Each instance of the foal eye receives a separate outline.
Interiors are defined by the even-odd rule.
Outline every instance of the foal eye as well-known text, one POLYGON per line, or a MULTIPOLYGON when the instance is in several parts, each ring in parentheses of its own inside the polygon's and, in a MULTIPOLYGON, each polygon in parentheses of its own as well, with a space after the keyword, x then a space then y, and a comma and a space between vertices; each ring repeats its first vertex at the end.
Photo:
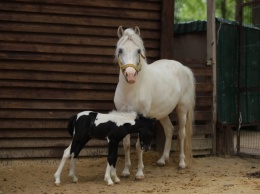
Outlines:
POLYGON ((120 48, 118 51, 118 52, 120 55, 123 51, 124 50, 120 48))
POLYGON ((139 55, 141 53, 141 49, 138 49, 137 53, 138 52, 139 55))

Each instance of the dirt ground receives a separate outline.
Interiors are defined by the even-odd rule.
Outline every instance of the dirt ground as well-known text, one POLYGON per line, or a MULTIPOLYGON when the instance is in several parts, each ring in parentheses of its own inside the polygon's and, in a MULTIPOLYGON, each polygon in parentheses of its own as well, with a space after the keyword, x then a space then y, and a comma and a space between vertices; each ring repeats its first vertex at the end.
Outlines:
MULTIPOLYGON (((184 170, 178 170, 177 159, 170 159, 166 166, 160 167, 155 164, 160 155, 157 152, 150 151, 144 154, 145 174, 145 179, 141 181, 134 180, 136 165, 136 158, 135 153, 131 153, 132 163, 131 177, 127 178, 121 178, 121 183, 111 186, 107 186, 106 182, 103 180, 106 166, 106 157, 84 158, 80 158, 76 164, 76 174, 79 179, 78 183, 72 183, 71 178, 67 176, 68 172, 69 162, 67 162, 62 173, 60 187, 55 186, 53 176, 59 164, 60 160, 56 159, 20 160, 4 160, 0 161, 0 194, 12 194, 16 193, 37 194, 51 194, 84 193, 90 194, 103 193, 121 194, 126 193, 167 193, 186 194, 190 193, 209 194, 217 194, 221 193, 230 194, 238 194, 242 193, 247 194, 255 194, 260 193, 260 180, 259 176, 260 168, 260 159, 252 158, 226 157, 208 157, 194 158, 192 167, 184 170), (252 176, 248 176, 251 172, 252 176)), ((124 159, 120 157, 116 168, 119 176, 123 168, 124 159)))

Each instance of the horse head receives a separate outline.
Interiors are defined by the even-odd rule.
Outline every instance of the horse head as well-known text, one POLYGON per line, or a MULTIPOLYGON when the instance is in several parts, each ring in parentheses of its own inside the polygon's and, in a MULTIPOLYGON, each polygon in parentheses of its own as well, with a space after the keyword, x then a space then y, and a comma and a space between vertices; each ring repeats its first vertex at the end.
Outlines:
POLYGON ((141 40, 140 33, 140 29, 136 26, 134 29, 130 28, 123 30, 122 26, 120 26, 117 33, 119 38, 118 42, 117 43, 117 48, 115 54, 115 58, 120 68, 121 69, 127 83, 132 84, 136 82, 136 78, 138 74, 141 70, 143 60, 146 60, 145 54, 145 50, 142 39, 141 40))
POLYGON ((145 151, 145 152, 151 149, 152 141, 155 136, 155 128, 157 120, 153 118, 148 118, 141 116, 139 116, 139 118, 142 122, 144 125, 144 127, 140 129, 138 133, 139 133, 139 137, 141 148, 141 149, 145 151))

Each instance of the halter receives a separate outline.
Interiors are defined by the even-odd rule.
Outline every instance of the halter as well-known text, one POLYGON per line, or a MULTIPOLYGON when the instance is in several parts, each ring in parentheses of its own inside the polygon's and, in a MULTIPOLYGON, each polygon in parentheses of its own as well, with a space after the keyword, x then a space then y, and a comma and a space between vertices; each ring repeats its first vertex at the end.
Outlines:
POLYGON ((127 67, 132 67, 136 70, 137 74, 140 70, 141 71, 142 64, 141 63, 141 56, 144 60, 145 58, 145 56, 141 53, 140 52, 139 59, 137 66, 133 65, 135 64, 130 64, 122 65, 120 60, 119 53, 118 56, 117 61, 118 65, 124 74, 124 70, 125 71, 127 67))

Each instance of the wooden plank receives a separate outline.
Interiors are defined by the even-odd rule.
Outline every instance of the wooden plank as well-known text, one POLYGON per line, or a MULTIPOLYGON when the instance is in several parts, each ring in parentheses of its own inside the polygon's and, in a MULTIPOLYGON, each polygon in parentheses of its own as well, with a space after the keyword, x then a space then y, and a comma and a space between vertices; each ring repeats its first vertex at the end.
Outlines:
MULTIPOLYGON (((195 150, 207 150, 212 149, 212 139, 210 138, 200 139, 192 138, 192 149, 195 150)), ((177 140, 173 140, 172 142, 171 151, 175 151, 178 150, 178 142, 177 140)))
POLYGON ((40 138, 38 137, 45 138, 68 138, 69 136, 66 127, 62 127, 64 128, 55 128, 57 129, 51 128, 36 129, 26 128, 20 128, 14 129, 4 128, 0 128, 0 136, 1 140, 5 138, 8 139, 10 139, 15 138, 13 139, 21 138, 40 138))
MULTIPOLYGON (((211 121, 212 117, 211 114, 212 116, 212 111, 195 111, 195 116, 194 120, 197 121, 211 121)), ((172 121, 176 121, 177 120, 177 116, 176 113, 172 113, 171 115, 170 113, 170 118, 172 121)))
MULTIPOLYGON (((53 149, 47 148, 22 148, 18 149, 0 149, 0 158, 2 159, 6 159, 10 158, 14 159, 23 158, 38 158, 57 157, 62 157, 64 150, 63 148, 51 148, 53 149)), ((80 157, 85 156, 106 156, 107 154, 107 147, 92 147, 90 148, 85 148, 81 151, 80 156, 80 157)), ((124 153, 123 148, 120 147, 118 152, 121 156, 124 153)))
POLYGON ((113 61, 111 57, 111 60, 101 64, 99 63, 94 64, 92 63, 77 63, 73 62, 69 63, 63 62, 53 62, 45 61, 41 62, 37 61, 31 63, 27 61, 13 61, 9 60, 3 61, 0 62, 0 69, 5 70, 23 70, 38 71, 59 72, 81 73, 85 73, 106 74, 112 74, 118 76, 119 72, 119 67, 115 64, 113 64, 113 61))
MULTIPOLYGON (((66 138, 29 138, 9 139, 1 139, 0 143, 0 147, 3 148, 53 148, 53 147, 57 148, 61 148, 66 149, 64 148, 68 147, 72 140, 72 139, 68 134, 68 137, 66 138)), ((92 139, 86 144, 85 148, 94 147, 104 147, 108 148, 108 143, 106 139, 102 140, 92 139)), ((137 140, 136 137, 135 138, 131 138, 130 146, 134 146, 137 140)), ((119 145, 121 146, 123 145, 122 140, 119 145)))
MULTIPOLYGON (((72 115, 84 110, 90 110, 102 112, 108 112, 115 108, 107 109, 109 107, 114 107, 113 103, 112 102, 106 107, 104 103, 100 103, 100 108, 97 108, 97 106, 92 106, 96 108, 91 109, 87 107, 81 108, 83 107, 74 107, 68 108, 65 104, 63 108, 59 109, 46 109, 50 107, 44 107, 44 110, 34 109, 34 111, 31 107, 27 107, 28 109, 30 108, 30 110, 16 110, 15 107, 9 107, 13 109, 14 110, 1 110, 0 113, 1 117, 0 118, 7 119, 21 119, 25 120, 29 118, 35 120, 40 119, 38 120, 49 119, 53 120, 62 119, 67 119, 72 115), (23 114, 24 115, 19 115, 19 114, 23 114)), ((12 120, 7 120, 8 123, 12 120)))
POLYGON ((201 92, 211 92, 213 88, 213 84, 211 83, 196 83, 196 89, 195 87, 196 91, 201 92))
MULTIPOLYGON (((58 45, 63 45, 68 46, 68 44, 70 45, 83 46, 102 46, 115 47, 116 43, 118 39, 116 36, 112 37, 107 37, 101 36, 97 34, 93 31, 93 35, 89 36, 83 35, 69 35, 71 36, 59 34, 58 35, 52 34, 46 34, 24 33, 20 33, 0 32, 0 40, 5 42, 10 41, 8 42, 31 43, 40 43, 58 45)), ((159 41, 157 40, 146 39, 145 44, 147 49, 155 49, 159 47, 159 41)))
POLYGON ((136 19, 126 20, 122 18, 118 18, 114 19, 115 18, 86 17, 79 17, 68 15, 49 15, 37 13, 29 13, 11 12, 7 12, 1 11, 0 13, 0 17, 2 21, 10 21, 23 22, 44 23, 48 23, 66 25, 73 25, 71 26, 77 25, 82 26, 86 25, 91 26, 114 27, 118 27, 119 25, 126 26, 132 26, 136 25, 139 26, 143 26, 144 29, 151 29, 156 30, 160 29, 160 23, 158 22, 153 21, 136 19), (145 25, 143 25, 144 23, 145 21, 145 25))
POLYGON ((60 90, 54 89, 56 90, 46 89, 40 89, 34 90, 26 88, 10 88, 12 89, 6 88, 1 88, 0 98, 19 99, 42 99, 46 100, 46 99, 67 100, 93 100, 100 101, 98 100, 104 101, 104 100, 108 101, 110 100, 112 101, 114 96, 114 92, 99 91, 69 90, 60 90))
MULTIPOLYGON (((0 107, 3 108, 9 108, 14 107, 18 109, 26 109, 29 107, 33 109, 51 109, 54 107, 57 109, 63 109, 67 110, 72 109, 81 109, 81 107, 87 107, 93 109, 95 108, 97 110, 101 109, 105 109, 110 110, 112 107, 113 101, 96 102, 97 101, 82 101, 78 102, 77 100, 59 100, 58 102, 55 100, 44 100, 44 101, 36 99, 37 100, 27 99, 29 100, 11 99, 2 99, 0 102, 0 107)), ((200 110, 204 107, 208 107, 210 110, 211 104, 212 106, 211 100, 213 100, 209 97, 198 97, 196 98, 201 100, 196 100, 196 110, 200 110)), ((106 89, 101 89, 104 90, 106 89)))
MULTIPOLYGON (((23 23, 12 21, 1 21, 0 24, 0 28, 2 32, 9 32, 30 33, 42 33, 62 35, 72 35, 93 36, 93 35, 97 36, 97 26, 73 26, 73 28, 69 25, 64 25, 46 24, 40 23, 42 24, 35 23, 23 22, 23 23)), ((117 38, 117 34, 116 34, 118 26, 116 27, 110 28, 99 26, 98 27, 99 31, 98 36, 103 37, 108 37, 117 38)), ((159 41, 160 37, 160 32, 157 30, 143 29, 142 28, 141 33, 142 38, 151 40, 155 40, 159 41)), ((135 27, 133 26, 127 26, 130 27, 135 27)))
POLYGON ((3 87, 8 88, 6 87, 13 88, 11 87, 20 88, 33 88, 35 89, 40 88, 59 89, 63 89, 82 90, 89 90, 102 91, 100 90, 107 91, 112 91, 114 92, 116 88, 116 84, 103 83, 99 84, 95 83, 95 84, 88 83, 74 82, 69 82, 53 81, 45 82, 37 81, 31 82, 33 81, 15 80, 1 80, 0 85, 0 87, 3 87))
POLYGON ((151 10, 153 11, 147 11, 143 9, 141 10, 133 9, 135 10, 127 9, 117 9, 117 11, 116 11, 112 8, 111 10, 107 7, 100 7, 78 6, 73 6, 73 7, 66 5, 57 4, 53 5, 47 4, 22 3, 18 2, 0 2, 0 9, 4 11, 30 12, 39 13, 37 12, 48 14, 63 14, 67 15, 88 16, 95 16, 110 17, 114 17, 137 19, 145 19, 156 20, 160 20, 160 15, 159 11, 151 10))
POLYGON ((197 96, 196 99, 196 110, 198 110, 197 107, 201 107, 205 106, 208 107, 210 106, 211 108, 212 104, 212 97, 210 96, 197 96))
MULTIPOLYGON (((204 136, 205 138, 205 135, 211 135, 213 131, 212 130, 212 126, 209 124, 205 124, 207 125, 195 125, 193 126, 193 130, 192 135, 198 137, 200 135, 204 136)), ((173 136, 178 136, 178 125, 174 126, 174 131, 173 136)))
POLYGON ((80 111, 84 109, 87 110, 91 110, 100 111, 116 109, 115 108, 113 101, 103 101, 99 102, 95 101, 87 101, 81 102, 76 100, 68 101, 59 101, 51 100, 53 101, 41 100, 25 100, 27 101, 21 100, 9 100, 3 99, 0 103, 0 107, 6 110, 1 110, 0 113, 0 118, 24 118, 28 117, 24 115, 32 115, 32 118, 41 118, 42 114, 38 113, 41 116, 37 116, 37 112, 34 111, 38 109, 40 112, 46 110, 51 112, 56 110, 59 111, 80 111))
MULTIPOLYGON (((15 140, 19 139, 34 138, 32 139, 43 138, 49 139, 51 138, 56 139, 63 138, 65 139, 70 137, 66 128, 66 126, 63 128, 46 128, 38 129, 24 128, 10 129, 12 130, 6 128, 0 129, 0 136, 1 140, 4 139, 9 139, 9 140, 13 139, 15 140)), ((134 134, 131 135, 131 136, 133 140, 136 139, 136 135, 134 134)))
POLYGON ((113 56, 114 52, 115 49, 110 47, 104 47, 84 46, 77 46, 73 45, 69 46, 60 45, 44 44, 37 43, 37 44, 30 43, 12 42, 1 42, 0 45, 0 50, 5 51, 10 51, 14 52, 21 51, 47 53, 60 54, 64 54, 68 55, 72 54, 89 55, 106 55, 113 56))
MULTIPOLYGON (((153 11, 158 10, 160 11, 161 9, 160 4, 157 3, 157 1, 146 1, 144 2, 140 1, 134 2, 136 1, 130 1, 126 3, 126 2, 123 3, 119 1, 105 0, 107 1, 93 1, 77 0, 76 2, 73 0, 65 0, 67 1, 59 0, 37 0, 37 3, 45 4, 49 4, 68 5, 68 6, 73 8, 75 6, 93 7, 97 7, 112 8, 118 9, 118 7, 126 9, 134 9, 149 10, 153 11)), ((29 0, 12 0, 15 2, 27 2, 32 3, 35 1, 29 0)))
POLYGON ((118 81, 118 76, 116 75, 100 75, 92 74, 78 73, 74 73, 66 72, 68 73, 48 72, 27 71, 10 71, 6 70, 6 71, 2 70, 1 72, 0 70, 0 78, 2 79, 15 80, 20 80, 47 81, 59 81, 63 82, 66 80, 67 82, 71 82, 92 83, 101 83, 116 84, 118 81))
POLYGON ((70 117, 68 115, 66 118, 66 114, 64 117, 64 120, 39 120, 41 119, 33 120, 28 119, 20 120, 14 120, 0 119, 0 128, 9 128, 10 130, 14 128, 18 129, 28 128, 35 129, 54 128, 66 128, 67 124, 67 120, 65 120, 66 119, 70 117))
POLYGON ((203 76, 201 75, 208 76, 212 76, 212 70, 211 68, 207 66, 201 67, 192 67, 191 65, 190 69, 191 68, 195 76, 203 76))
MULTIPOLYGON (((73 46, 75 45, 67 46, 62 45, 42 44, 39 43, 35 44, 30 43, 10 42, 6 43, 4 42, 0 42, 0 51, 25 52, 47 53, 52 54, 61 54, 72 55, 70 54, 79 55, 98 55, 113 56, 114 54, 115 49, 111 47, 106 47, 86 46, 73 46)), ((149 54, 151 57, 155 57, 159 55, 157 50, 150 49, 149 54)))
POLYGON ((67 62, 90 63, 103 63, 105 64, 109 62, 111 64, 113 63, 113 59, 114 59, 113 55, 108 56, 104 55, 99 56, 97 55, 71 55, 59 54, 41 53, 33 52, 35 53, 27 52, 19 52, 5 51, 1 51, 0 49, 0 55, 1 59, 12 60, 19 60, 34 61, 42 61, 57 62, 64 61, 62 62, 67 62))

